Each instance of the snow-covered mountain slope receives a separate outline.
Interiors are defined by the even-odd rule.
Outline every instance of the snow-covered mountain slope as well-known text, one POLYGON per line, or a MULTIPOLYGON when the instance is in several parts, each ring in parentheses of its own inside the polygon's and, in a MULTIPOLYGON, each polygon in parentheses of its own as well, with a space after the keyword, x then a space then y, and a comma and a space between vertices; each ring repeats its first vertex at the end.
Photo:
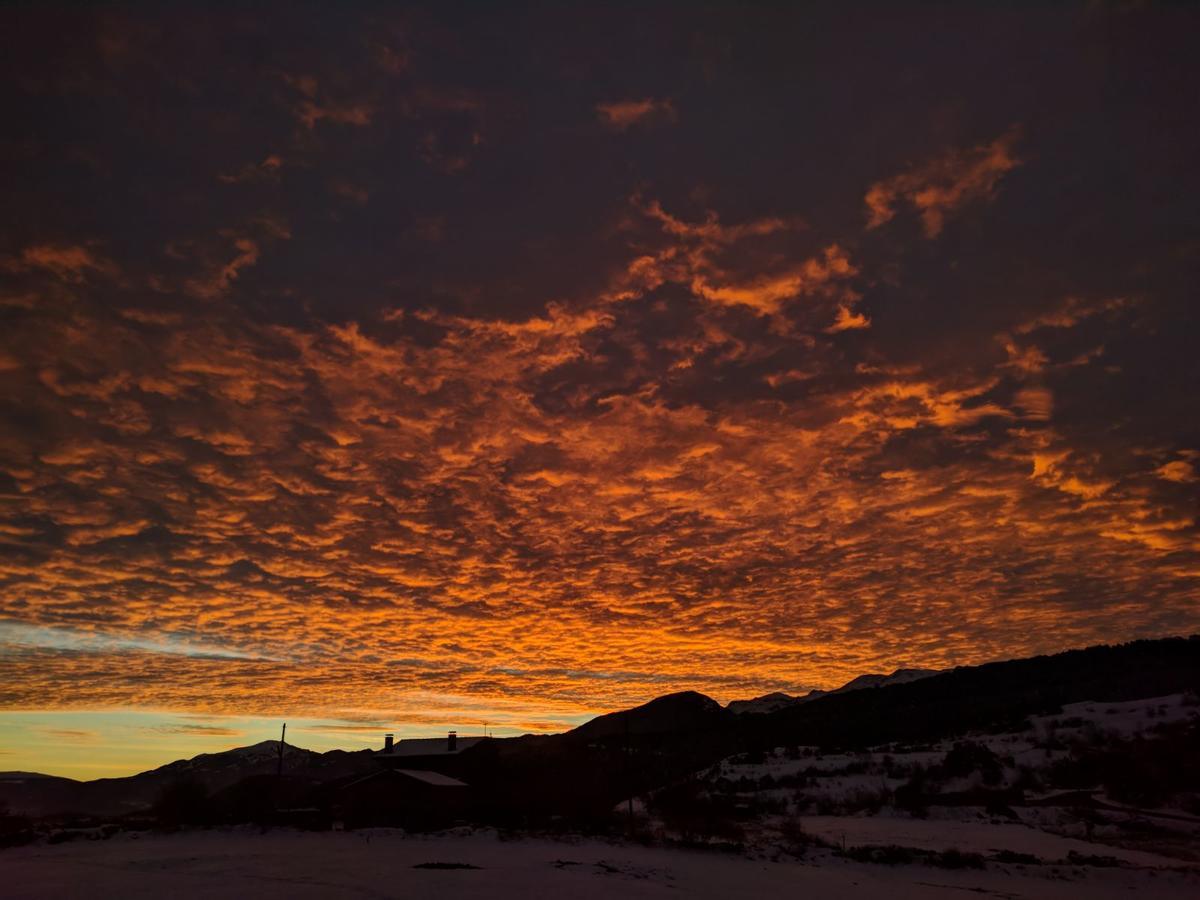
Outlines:
POLYGON ((793 705, 810 701, 825 696, 870 688, 881 687, 911 682, 939 674, 939 670, 911 668, 900 668, 889 675, 879 674, 866 674, 858 676, 846 684, 832 691, 814 690, 802 696, 794 696, 781 692, 775 692, 754 699, 731 701, 726 708, 736 714, 765 714, 793 705))
POLYGON ((728 703, 726 708, 731 712, 737 714, 760 714, 769 713, 809 698, 815 694, 819 695, 826 692, 814 691, 804 697, 798 697, 781 692, 775 692, 748 700, 735 700, 728 703))

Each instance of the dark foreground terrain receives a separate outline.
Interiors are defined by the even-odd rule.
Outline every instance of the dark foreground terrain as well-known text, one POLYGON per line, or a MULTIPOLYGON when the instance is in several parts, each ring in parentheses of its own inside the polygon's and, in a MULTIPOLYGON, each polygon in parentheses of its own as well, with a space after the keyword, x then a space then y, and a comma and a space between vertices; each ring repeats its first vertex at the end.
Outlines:
POLYGON ((991 863, 985 868, 952 868, 924 863, 882 865, 836 856, 830 850, 805 861, 609 843, 596 840, 500 839, 488 832, 412 837, 384 830, 350 833, 249 832, 237 830, 119 838, 110 841, 56 846, 32 846, 6 852, 3 860, 6 896, 28 900, 58 900, 62 898, 262 898, 391 898, 451 900, 458 898, 667 898, 817 897, 862 898, 958 898, 971 895, 1031 898, 1193 897, 1200 888, 1200 877, 1195 872, 1169 868, 991 863))

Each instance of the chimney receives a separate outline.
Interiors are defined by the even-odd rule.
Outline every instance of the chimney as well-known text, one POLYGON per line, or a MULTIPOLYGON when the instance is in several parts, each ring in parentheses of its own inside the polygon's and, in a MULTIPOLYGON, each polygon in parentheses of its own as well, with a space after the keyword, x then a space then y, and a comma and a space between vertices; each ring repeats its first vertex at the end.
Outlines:
POLYGON ((393 749, 394 735, 389 733, 385 735, 385 739, 383 751, 385 753, 391 753, 393 749))
POLYGON ((449 731, 448 736, 447 748, 448 752, 455 752, 457 744, 457 735, 456 731, 449 731))

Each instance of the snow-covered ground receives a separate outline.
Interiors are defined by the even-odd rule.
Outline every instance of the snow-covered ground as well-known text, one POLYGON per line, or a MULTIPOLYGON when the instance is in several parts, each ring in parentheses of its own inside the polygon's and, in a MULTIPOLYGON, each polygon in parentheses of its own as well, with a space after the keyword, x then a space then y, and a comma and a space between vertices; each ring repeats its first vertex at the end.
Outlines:
POLYGON ((805 831, 838 846, 899 846, 934 851, 951 849, 993 857, 1005 851, 1032 856, 1051 863, 1077 857, 1106 856, 1130 866, 1153 868, 1179 868, 1182 864, 1180 860, 1148 852, 1109 846, 1048 833, 1023 824, 938 820, 919 820, 882 816, 828 816, 824 817, 805 817, 800 820, 805 831))
POLYGON ((179 900, 252 897, 257 900, 321 898, 391 898, 453 900, 460 898, 564 898, 777 898, 781 897, 858 898, 961 898, 965 892, 1004 898, 1112 898, 1121 897, 1176 898, 1200 896, 1200 873, 1175 869, 992 865, 983 870, 948 870, 920 865, 890 866, 852 862, 825 851, 803 861, 774 860, 692 850, 653 848, 588 840, 501 840, 491 831, 415 838, 387 830, 315 833, 276 831, 228 830, 150 836, 119 835, 106 841, 30 846, 0 852, 1 894, 14 900, 77 898, 171 898, 179 900), (420 868, 433 862, 474 868, 420 868))

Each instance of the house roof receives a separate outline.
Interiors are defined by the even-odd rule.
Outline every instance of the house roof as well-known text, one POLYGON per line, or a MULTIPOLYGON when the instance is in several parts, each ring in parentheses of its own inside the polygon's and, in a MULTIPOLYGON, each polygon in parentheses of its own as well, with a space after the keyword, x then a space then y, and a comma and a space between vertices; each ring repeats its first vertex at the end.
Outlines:
POLYGON ((435 772, 425 770, 405 769, 381 769, 347 783, 341 788, 344 790, 378 778, 392 778, 398 776, 413 779, 432 786, 441 787, 469 787, 466 783, 454 778, 435 772))
POLYGON ((458 737, 455 750, 448 750, 448 741, 446 737, 439 738, 403 739, 395 743, 391 752, 379 751, 377 755, 385 758, 415 756, 430 756, 455 755, 483 740, 483 737, 458 737))
POLYGON ((468 787, 466 783, 452 777, 436 772, 424 770, 396 769, 394 773, 415 779, 434 786, 447 787, 468 787))

